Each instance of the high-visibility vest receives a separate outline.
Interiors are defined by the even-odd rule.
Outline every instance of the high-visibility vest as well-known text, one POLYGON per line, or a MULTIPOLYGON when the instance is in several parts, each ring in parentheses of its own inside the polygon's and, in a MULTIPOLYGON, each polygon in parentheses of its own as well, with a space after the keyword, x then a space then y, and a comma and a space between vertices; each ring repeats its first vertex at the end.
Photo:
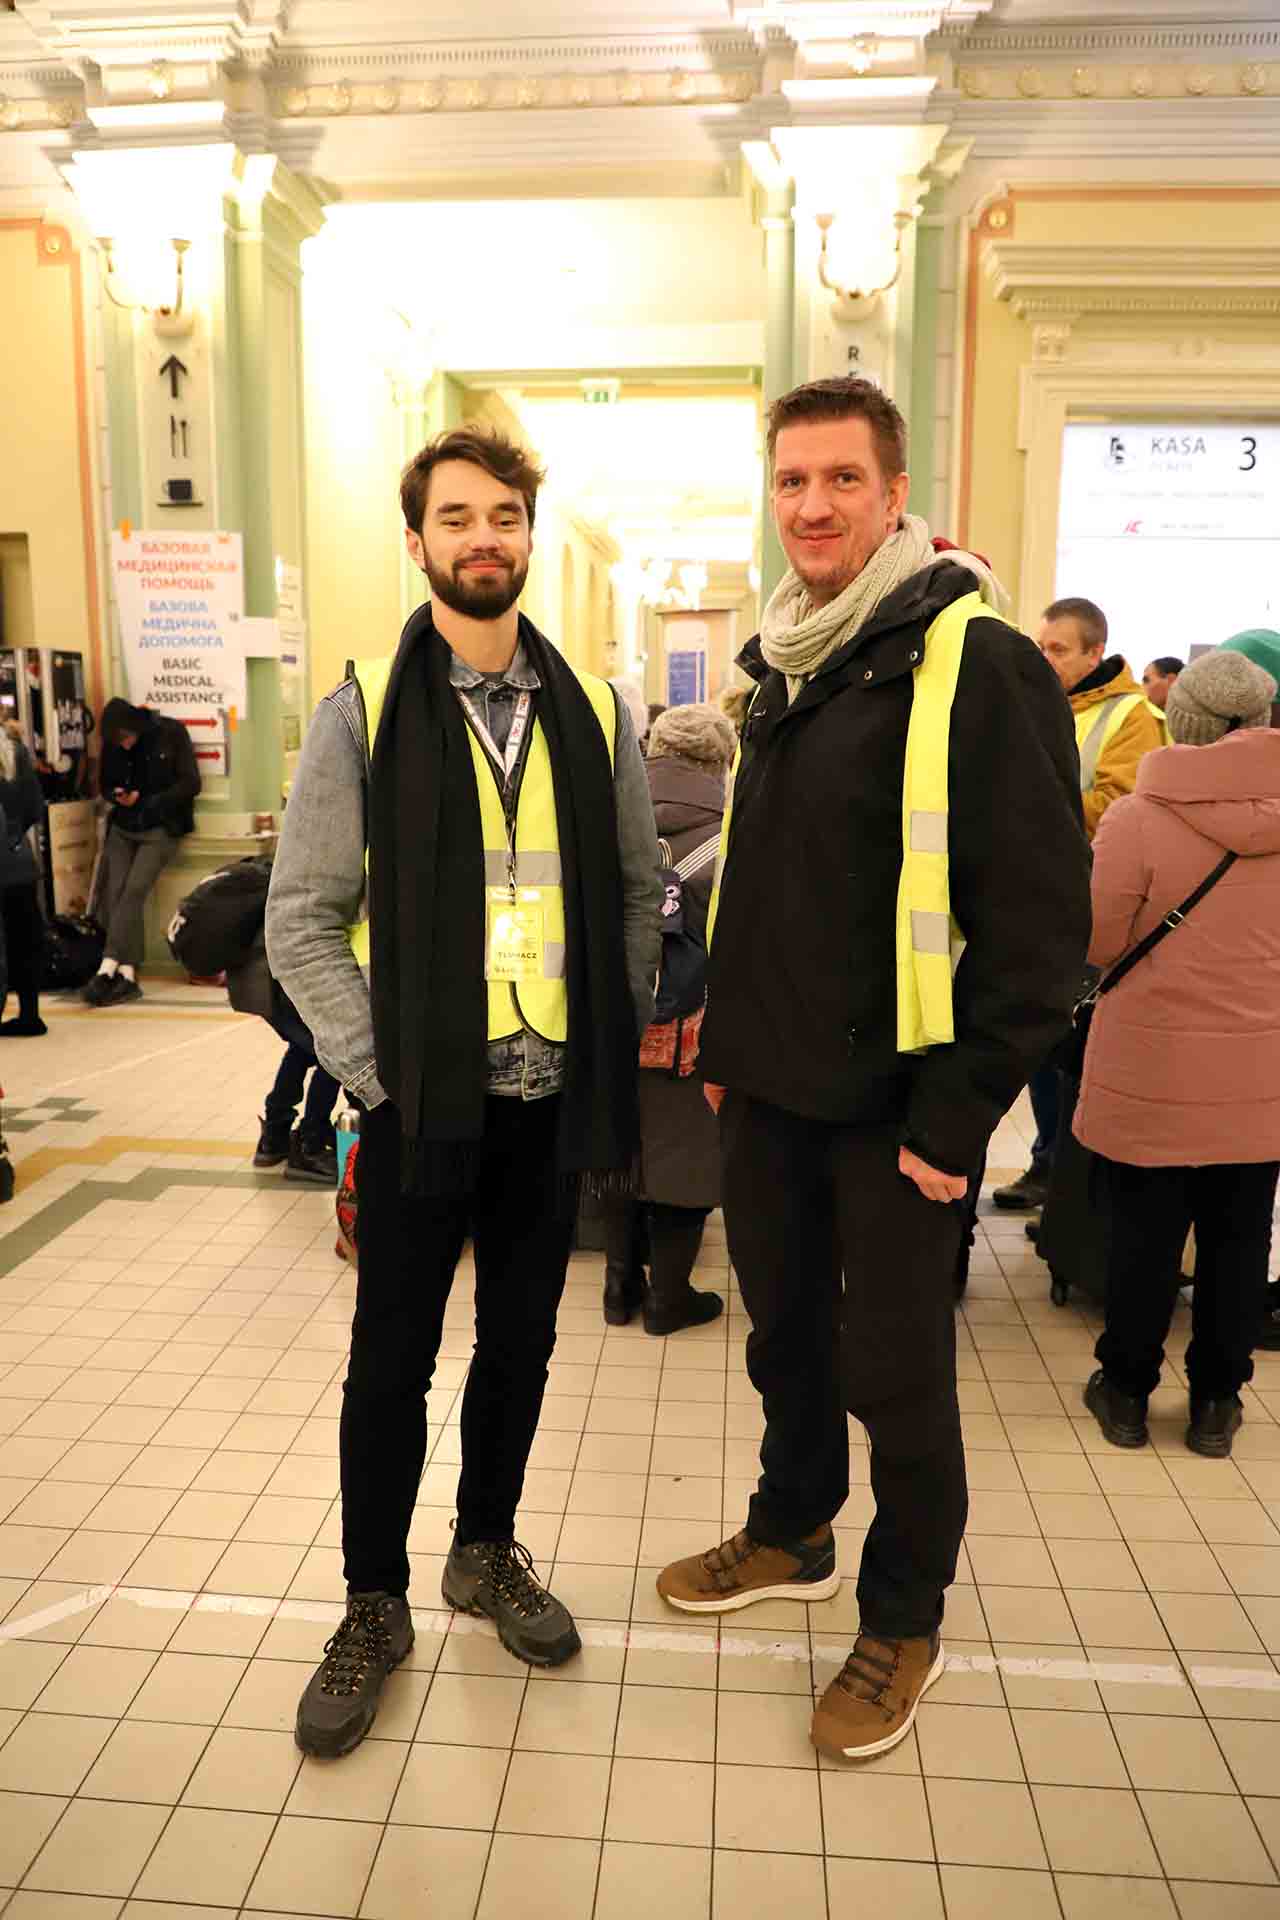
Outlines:
POLYGON ((1161 724, 1164 740, 1168 740, 1167 726, 1164 715, 1139 692, 1115 696, 1074 714, 1076 740, 1080 761, 1080 782, 1082 794, 1093 790, 1096 780, 1097 769, 1103 753, 1130 714, 1140 707, 1145 707, 1161 724))
MULTIPOLYGON (((568 1035, 568 1005, 565 972, 565 914, 552 766, 545 733, 535 716, 522 775, 515 820, 516 887, 538 889, 543 912, 544 978, 518 984, 488 981, 488 1037, 491 1042, 513 1036, 527 1027, 550 1042, 564 1044, 568 1035)), ((467 728, 480 805, 486 887, 508 886, 508 833, 503 801, 493 767, 472 726, 467 728)), ((385 658, 352 664, 364 704, 367 748, 370 765, 393 661, 385 658)), ((600 726, 612 765, 615 751, 617 711, 613 691, 606 682, 574 669, 600 726)), ((354 955, 361 966, 368 968, 372 951, 368 915, 347 931, 354 955)))
MULTIPOLYGON (((915 665, 903 784, 903 856, 896 918, 897 1050, 912 1054, 955 1040, 952 978, 965 942, 950 907, 948 839, 949 798, 948 775, 951 715, 969 620, 998 618, 975 591, 959 599, 937 616, 926 632, 923 656, 915 665)), ((728 788, 720 851, 708 921, 709 950, 718 910, 720 887, 730 847, 734 780, 741 755, 740 748, 728 788)))

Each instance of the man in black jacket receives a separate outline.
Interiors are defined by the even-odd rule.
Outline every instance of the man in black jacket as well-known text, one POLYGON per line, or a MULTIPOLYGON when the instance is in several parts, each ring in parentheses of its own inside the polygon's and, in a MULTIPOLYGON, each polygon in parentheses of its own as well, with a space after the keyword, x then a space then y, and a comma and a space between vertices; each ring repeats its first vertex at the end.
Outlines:
POLYGON ((180 838, 194 830, 193 803, 202 785, 188 729, 178 721, 118 698, 108 701, 102 716, 103 751, 100 772, 100 794, 112 802, 96 905, 107 934, 101 969, 83 990, 82 999, 96 1008, 142 998, 135 974, 144 957, 144 907, 160 871, 173 859, 180 838))
POLYGON ((761 1477, 743 1530, 721 1546, 665 1569, 658 1590, 684 1612, 722 1612, 770 1598, 830 1598, 840 1585, 832 1526, 849 1490, 846 1408, 867 1427, 876 1510, 861 1559, 858 1642, 814 1714, 813 1742, 831 1756, 864 1757, 887 1750, 909 1732, 921 1694, 944 1669, 938 1631, 968 1512, 956 1387, 953 1282, 966 1186, 997 1123, 1069 1017, 1089 934, 1089 875, 1071 718, 1053 674, 1030 641, 986 610, 1002 593, 976 556, 935 550, 924 522, 906 515, 905 427, 894 404, 870 382, 838 378, 798 389, 774 404, 769 435, 775 520, 791 565, 740 663, 757 683, 735 781, 712 941, 701 1067, 722 1088, 721 1135, 728 1244, 751 1324, 746 1364, 766 1411, 761 1477))

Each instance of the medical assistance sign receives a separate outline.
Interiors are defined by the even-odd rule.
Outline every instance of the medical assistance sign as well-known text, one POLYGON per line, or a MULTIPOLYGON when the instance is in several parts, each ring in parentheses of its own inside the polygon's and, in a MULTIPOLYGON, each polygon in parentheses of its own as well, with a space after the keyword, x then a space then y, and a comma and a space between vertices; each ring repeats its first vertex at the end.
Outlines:
POLYGON ((185 722, 224 716, 233 709, 242 718, 246 710, 246 672, 243 639, 243 552, 241 534, 212 532, 170 533, 123 529, 112 533, 112 562, 130 699, 185 722))

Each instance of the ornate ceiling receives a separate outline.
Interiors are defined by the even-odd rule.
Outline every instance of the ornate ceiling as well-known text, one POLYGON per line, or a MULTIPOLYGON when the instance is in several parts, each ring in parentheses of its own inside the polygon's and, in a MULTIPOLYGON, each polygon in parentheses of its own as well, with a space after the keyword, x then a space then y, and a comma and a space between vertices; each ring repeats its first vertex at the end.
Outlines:
POLYGON ((675 26, 662 0, 619 0, 587 10, 570 0, 494 1, 477 36, 475 10, 447 0, 170 0, 162 9, 107 0, 20 0, 0 17, 0 191, 17 181, 57 180, 52 163, 71 149, 226 137, 248 152, 270 151, 325 182, 337 198, 554 192, 733 192, 741 143, 789 127, 932 123, 988 155, 1078 155, 1086 161, 1143 149, 1202 155, 1272 154, 1280 143, 1280 6, 1245 0, 899 0, 690 0, 675 26))

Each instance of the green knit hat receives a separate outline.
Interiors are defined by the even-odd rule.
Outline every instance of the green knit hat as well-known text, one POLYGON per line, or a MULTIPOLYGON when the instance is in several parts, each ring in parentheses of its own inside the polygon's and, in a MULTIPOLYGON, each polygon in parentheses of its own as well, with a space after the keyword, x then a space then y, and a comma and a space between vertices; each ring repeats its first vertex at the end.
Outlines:
POLYGON ((1221 644, 1219 651, 1232 651, 1242 654, 1269 674, 1280 684, 1280 632, 1267 629, 1251 629, 1242 631, 1221 644))

